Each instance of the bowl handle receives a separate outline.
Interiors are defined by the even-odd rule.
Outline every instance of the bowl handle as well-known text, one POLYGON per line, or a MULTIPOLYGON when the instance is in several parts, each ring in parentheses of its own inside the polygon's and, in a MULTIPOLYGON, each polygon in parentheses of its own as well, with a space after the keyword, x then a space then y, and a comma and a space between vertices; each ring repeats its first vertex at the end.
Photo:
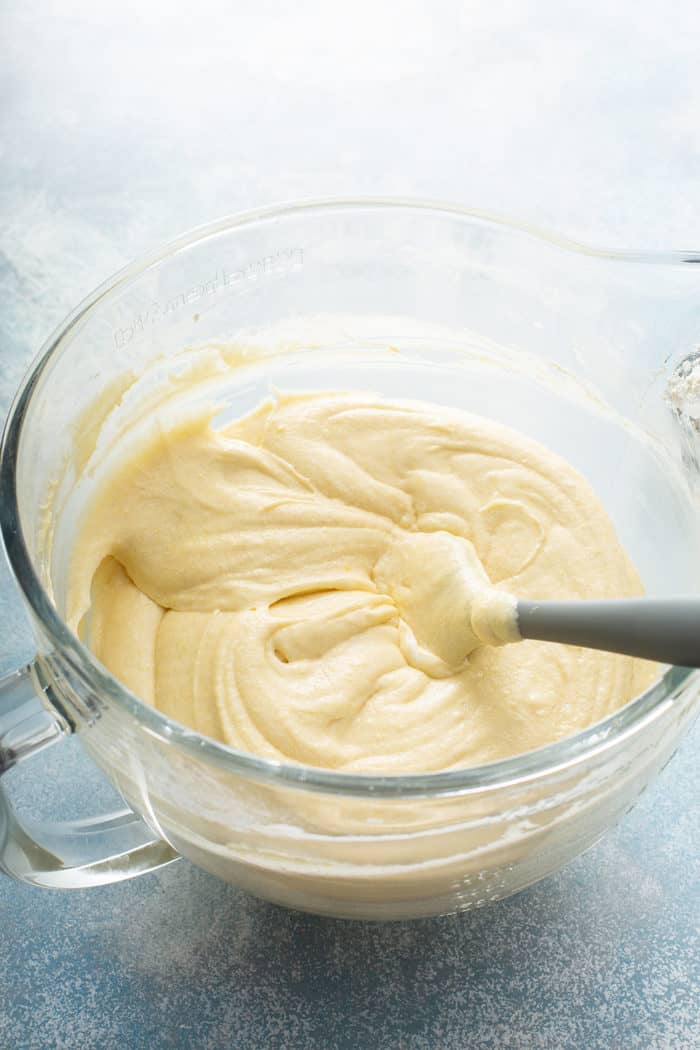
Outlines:
MULTIPOLYGON (((178 859, 179 855, 169 844, 154 834, 142 819, 129 809, 93 818, 62 823, 20 822, 0 784, 0 870, 18 880, 34 885, 60 889, 79 888, 116 882, 144 874, 178 859)), ((37 682, 32 663, 0 678, 0 777, 19 762, 70 735, 72 728, 50 704, 37 682)))

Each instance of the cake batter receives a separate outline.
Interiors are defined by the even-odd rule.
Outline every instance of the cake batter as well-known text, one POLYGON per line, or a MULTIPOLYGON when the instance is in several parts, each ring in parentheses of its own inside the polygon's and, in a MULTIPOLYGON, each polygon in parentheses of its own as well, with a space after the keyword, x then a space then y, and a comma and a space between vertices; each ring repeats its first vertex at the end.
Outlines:
POLYGON ((471 766, 523 752, 576 732, 622 705, 654 680, 655 666, 629 657, 535 641, 500 645, 515 637, 507 594, 539 599, 624 597, 642 593, 640 582, 592 488, 568 462, 522 434, 487 419, 436 405, 349 393, 279 396, 238 421, 216 430, 206 416, 163 430, 114 471, 91 504, 74 547, 68 617, 107 668, 141 698, 178 721, 236 748, 274 759, 351 772, 399 774, 471 766))

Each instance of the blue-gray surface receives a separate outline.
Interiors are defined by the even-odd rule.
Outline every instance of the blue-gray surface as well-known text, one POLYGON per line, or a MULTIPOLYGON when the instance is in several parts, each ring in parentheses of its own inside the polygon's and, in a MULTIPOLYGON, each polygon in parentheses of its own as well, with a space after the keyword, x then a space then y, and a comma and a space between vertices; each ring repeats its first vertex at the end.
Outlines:
MULTIPOLYGON (((272 0, 237 6, 202 0, 193 8, 146 3, 27 2, 1 6, 0 121, 0 410, 4 411, 22 372, 47 333, 82 296, 124 261, 189 226, 238 209, 298 196, 373 192, 443 197, 537 221, 593 241, 624 246, 700 247, 700 80, 697 76, 698 4, 517 2, 383 5, 367 1, 344 6, 272 0)), ((561 874, 491 909, 455 918, 384 926, 330 921, 282 911, 238 892, 182 862, 133 883, 70 894, 35 890, 0 880, 0 1046, 5 1050, 257 1047, 458 1049, 467 1048, 691 1048, 700 1046, 698 932, 700 815, 697 786, 698 724, 672 763, 618 828, 561 874)), ((110 805, 109 791, 73 740, 27 763, 7 779, 21 810, 63 817, 110 805)), ((6 571, 0 575, 1 671, 31 654, 31 642, 6 571)))

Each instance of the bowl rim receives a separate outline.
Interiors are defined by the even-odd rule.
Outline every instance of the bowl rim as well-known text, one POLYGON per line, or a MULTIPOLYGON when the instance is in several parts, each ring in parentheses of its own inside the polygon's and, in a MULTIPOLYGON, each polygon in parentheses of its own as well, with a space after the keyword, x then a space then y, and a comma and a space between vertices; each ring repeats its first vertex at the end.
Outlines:
POLYGON ((527 222, 439 201, 394 197, 323 197, 282 203, 237 213, 196 227, 133 261, 97 287, 70 313, 45 342, 23 378, 9 410, 0 447, 0 530, 12 572, 24 599, 54 649, 57 659, 87 688, 124 711, 160 741, 180 747, 188 754, 250 779, 302 789, 363 798, 400 798, 435 797, 498 789, 558 773, 611 750, 662 717, 671 705, 676 704, 689 681, 699 676, 690 668, 670 667, 650 688, 604 719, 570 737, 518 755, 477 766, 431 773, 376 775, 348 773, 263 758, 236 749, 191 730, 142 701, 110 674, 62 620, 36 572, 22 532, 18 502, 16 466, 24 421, 39 380, 60 349, 66 336, 103 300, 165 258, 220 233, 290 215, 317 211, 378 209, 429 212, 479 225, 503 228, 543 241, 567 252, 606 260, 671 265, 700 262, 700 253, 681 251, 610 250, 589 246, 527 222))

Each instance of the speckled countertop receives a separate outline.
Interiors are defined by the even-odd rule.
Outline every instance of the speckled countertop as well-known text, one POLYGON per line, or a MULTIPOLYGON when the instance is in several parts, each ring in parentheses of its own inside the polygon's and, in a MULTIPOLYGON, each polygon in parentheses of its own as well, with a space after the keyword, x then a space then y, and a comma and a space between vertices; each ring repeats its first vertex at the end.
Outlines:
MULTIPOLYGON (((51 2, 0 6, 0 288, 0 410, 3 414, 22 373, 46 334, 81 297, 128 259, 191 226, 242 208, 294 197, 352 193, 383 193, 444 198, 529 219, 601 244, 632 247, 700 248, 700 91, 696 46, 700 24, 697 3, 480 3, 322 5, 262 0, 253 5, 51 2)), ((0 1047, 7 1050, 283 1048, 569 1050, 689 1050, 700 1045, 699 994, 700 844, 697 761, 700 727, 697 723, 673 761, 617 829, 564 872, 493 908, 454 918, 383 926, 318 919, 282 910, 247 896, 182 862, 129 884, 73 893, 41 891, 0 879, 0 1047)), ((58 817, 109 807, 112 794, 73 740, 12 771, 6 781, 20 810, 58 817)), ((0 672, 32 654, 29 633, 4 564, 0 570, 0 672)))

